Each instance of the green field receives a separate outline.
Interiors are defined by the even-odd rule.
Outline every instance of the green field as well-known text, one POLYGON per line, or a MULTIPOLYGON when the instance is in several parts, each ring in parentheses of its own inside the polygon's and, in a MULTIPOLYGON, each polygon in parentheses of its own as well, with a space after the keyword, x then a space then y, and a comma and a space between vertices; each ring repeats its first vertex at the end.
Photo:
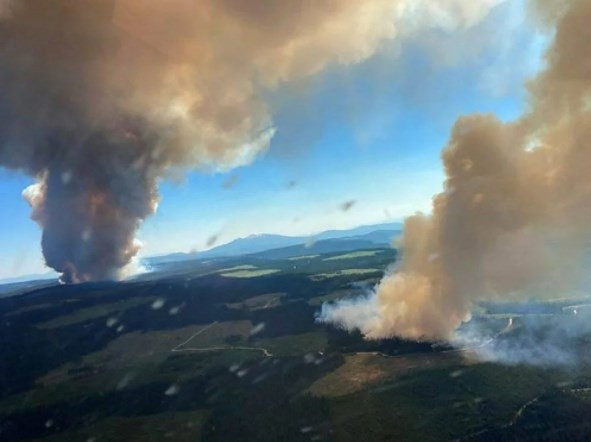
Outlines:
POLYGON ((276 306, 281 303, 281 299, 286 293, 271 293, 257 296, 249 298, 242 302, 227 303, 226 306, 232 309, 246 309, 253 310, 265 308, 271 308, 276 306))
MULTIPOLYGON (((494 363, 479 359, 474 348, 454 350, 444 345, 393 339, 366 341, 359 335, 314 321, 322 303, 366 294, 395 258, 397 252, 386 249, 345 253, 327 253, 300 259, 247 257, 179 265, 180 270, 165 277, 118 283, 46 287, 30 296, 21 295, 0 300, 4 331, 0 335, 0 440, 88 441, 159 440, 254 441, 338 441, 541 440, 549 434, 552 440, 588 440, 591 433, 591 379, 588 360, 573 366, 540 366, 494 363)), ((585 304, 566 299, 538 305, 530 312, 524 303, 478 305, 474 315, 480 329, 499 341, 527 335, 527 319, 549 320, 565 313, 565 307, 585 304)), ((591 354, 591 336, 564 345, 576 345, 580 355, 591 354)))
POLYGON ((316 254, 315 255, 311 255, 299 256, 288 258, 291 261, 295 261, 308 260, 316 258, 320 256, 321 255, 316 254))
POLYGON ((223 276, 229 278, 250 278, 269 275, 279 272, 281 270, 273 269, 263 269, 253 270, 245 269, 243 270, 225 271, 220 274, 223 276))
POLYGON ((145 305, 154 301, 155 297, 150 297, 148 298, 131 298, 108 304, 104 304, 92 307, 85 308, 78 310, 71 314, 57 317, 46 322, 41 323, 36 326, 42 329, 51 329, 75 324, 84 322, 88 320, 118 313, 127 309, 141 305, 145 305))
POLYGON ((319 280, 338 277, 343 276, 359 276, 378 273, 381 270, 377 269, 349 268, 350 269, 345 269, 330 273, 322 273, 311 276, 311 278, 315 280, 319 280))
POLYGON ((327 344, 327 339, 326 335, 320 332, 312 332, 299 335, 293 335, 267 339, 257 340, 253 344, 265 348, 276 357, 286 356, 302 355, 325 352, 327 344))
POLYGON ((325 258, 324 261, 330 261, 347 259, 351 259, 367 257, 373 256, 381 252, 381 250, 369 250, 367 251, 363 251, 351 252, 346 254, 325 258))
POLYGON ((257 268, 257 267, 253 265, 246 264, 244 265, 238 265, 218 270, 216 271, 220 273, 228 272, 232 272, 242 270, 253 270, 257 268))
POLYGON ((40 439, 45 442, 61 442, 94 441, 123 442, 133 441, 142 442, 157 442, 165 440, 172 440, 182 442, 197 442, 201 441, 202 428, 208 417, 208 411, 198 411, 165 413, 160 414, 135 417, 113 417, 104 419, 78 430, 69 431, 55 436, 51 436, 40 439))

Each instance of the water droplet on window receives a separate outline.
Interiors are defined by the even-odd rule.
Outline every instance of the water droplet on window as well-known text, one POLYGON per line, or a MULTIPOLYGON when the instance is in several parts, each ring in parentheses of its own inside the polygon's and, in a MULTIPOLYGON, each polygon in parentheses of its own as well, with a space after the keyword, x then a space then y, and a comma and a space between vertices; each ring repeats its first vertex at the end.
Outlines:
POLYGON ((169 310, 169 314, 171 315, 175 315, 179 313, 180 309, 184 306, 182 304, 180 305, 171 307, 169 310))
POLYGON ((165 395, 168 396, 172 396, 178 394, 179 390, 179 388, 177 385, 173 384, 165 391, 165 395))
POLYGON ((316 359, 314 355, 310 353, 309 353, 305 355, 304 358, 305 363, 309 364, 315 362, 316 359))
POLYGON ((165 303, 165 300, 162 298, 158 298, 151 304, 151 308, 154 310, 157 310, 163 307, 165 303))
POLYGON ((92 233, 91 229, 88 229, 88 228, 84 230, 81 235, 81 239, 85 242, 89 242, 90 241, 92 237, 92 233))
POLYGON ((252 336, 253 336, 259 333, 264 330, 265 326, 265 323, 259 323, 251 329, 250 334, 252 336))
POLYGON ((116 390, 121 390, 127 387, 131 381, 136 376, 132 373, 127 373, 118 383, 116 387, 116 390))
POLYGON ((70 171, 64 171, 61 175, 61 179, 63 184, 67 186, 70 182, 72 178, 72 172, 70 171))

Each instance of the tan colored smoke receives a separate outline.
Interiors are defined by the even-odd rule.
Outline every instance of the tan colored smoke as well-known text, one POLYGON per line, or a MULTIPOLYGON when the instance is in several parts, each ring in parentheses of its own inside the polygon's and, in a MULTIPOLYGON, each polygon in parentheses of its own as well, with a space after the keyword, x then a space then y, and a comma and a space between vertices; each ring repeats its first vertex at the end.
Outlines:
POLYGON ((420 25, 401 26, 403 13, 422 18, 423 13, 442 26, 466 26, 482 17, 487 10, 501 0, 485 0, 477 7, 467 0, 449 0, 449 9, 432 7, 429 0, 320 0, 316 1, 248 0, 0 0, 0 165, 34 175, 39 182, 25 193, 33 208, 33 218, 43 227, 43 251, 47 264, 63 274, 65 282, 116 278, 137 252, 134 236, 140 222, 156 210, 158 180, 176 169, 196 168, 225 169, 249 162, 267 148, 275 130, 264 95, 287 82, 319 73, 330 65, 345 65, 359 62, 373 55, 385 41, 395 39, 401 31, 411 32, 420 25))
MULTIPOLYGON (((559 5, 568 7, 556 25, 555 38, 547 53, 547 68, 528 85, 531 95, 529 111, 515 122, 504 123, 492 115, 473 115, 460 118, 455 125, 448 145, 442 155, 447 177, 444 192, 434 197, 432 216, 417 215, 406 220, 402 261, 398 271, 386 276, 376 288, 376 298, 368 300, 324 307, 322 318, 352 328, 359 328, 367 338, 400 337, 419 339, 447 339, 462 322, 468 319, 475 303, 484 300, 537 298, 547 296, 563 296, 580 282, 582 258, 591 234, 591 55, 591 0, 573 0, 559 5)), ((557 3, 538 2, 545 6, 557 6, 557 3)))
POLYGON ((0 19, 6 18, 10 17, 13 6, 13 0, 0 0, 0 19))

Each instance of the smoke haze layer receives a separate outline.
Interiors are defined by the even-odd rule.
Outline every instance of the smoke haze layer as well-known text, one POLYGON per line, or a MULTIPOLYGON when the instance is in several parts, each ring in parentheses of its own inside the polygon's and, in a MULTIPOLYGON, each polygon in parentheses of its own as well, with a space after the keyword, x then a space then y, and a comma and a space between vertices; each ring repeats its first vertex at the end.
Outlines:
POLYGON ((581 281, 583 257, 591 232, 591 141, 591 55, 590 0, 574 0, 567 2, 534 2, 545 24, 555 22, 555 35, 546 55, 547 65, 541 73, 527 85, 530 95, 529 110, 516 121, 505 123, 493 115, 476 114, 460 118, 454 125, 449 142, 442 155, 446 176, 444 192, 434 197, 432 215, 416 215, 406 220, 402 247, 403 257, 397 271, 385 276, 367 301, 330 304, 323 307, 320 319, 349 328, 358 328, 368 338, 400 337, 416 339, 449 339, 460 324, 468 319, 476 302, 487 300, 542 298, 546 296, 558 297, 578 288, 581 281))
POLYGON ((62 274, 65 282, 117 278, 139 249, 134 237, 140 222, 156 210, 158 200, 157 181, 180 169, 225 169, 248 163, 268 147, 275 130, 264 93, 278 89, 283 83, 322 72, 327 66, 359 63, 374 54, 384 42, 429 26, 448 28, 470 26, 501 0, 480 1, 450 0, 447 7, 433 6, 433 2, 401 0, 323 0, 314 2, 253 0, 0 0, 0 87, 0 166, 21 171, 35 177, 38 183, 24 192, 33 209, 33 217, 43 229, 42 244, 46 263, 62 274), (422 20, 401 20, 405 16, 422 20))

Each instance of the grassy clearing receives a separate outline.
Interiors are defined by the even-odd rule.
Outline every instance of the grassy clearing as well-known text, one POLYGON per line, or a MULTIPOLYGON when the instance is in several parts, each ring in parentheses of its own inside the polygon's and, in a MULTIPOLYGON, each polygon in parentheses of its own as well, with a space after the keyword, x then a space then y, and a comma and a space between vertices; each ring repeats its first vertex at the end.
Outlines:
POLYGON ((382 252, 381 250, 371 250, 367 251, 359 251, 331 257, 323 259, 323 261, 332 261, 348 259, 352 259, 366 257, 370 257, 382 252))
MULTIPOLYGON (((131 387, 152 382, 160 379, 169 380, 159 374, 158 365, 149 363, 137 367, 105 370, 104 367, 93 367, 93 371, 83 374, 73 375, 68 373, 68 369, 64 368, 63 373, 58 373, 59 369, 52 371, 54 383, 48 383, 25 392, 10 396, 0 402, 0 412, 13 412, 25 408, 31 408, 69 401, 82 397, 90 397, 114 390, 123 385, 131 387)), ((177 379, 170 379, 171 383, 177 379)), ((41 383, 41 378, 37 383, 41 383)))
POLYGON ((345 356, 345 363, 336 370, 328 374, 311 385, 308 391, 315 396, 337 397, 353 393, 388 380, 393 379, 412 372, 412 371, 463 363, 460 355, 456 353, 438 353, 418 354, 403 356, 389 357, 374 353, 357 353, 345 356))
POLYGON ((42 304, 37 304, 20 308, 16 310, 8 312, 5 316, 12 316, 16 315, 33 311, 40 310, 48 308, 53 307, 53 304, 49 303, 40 303, 42 304))
POLYGON ((312 259, 316 258, 320 256, 319 254, 314 254, 316 255, 309 255, 293 257, 288 258, 289 261, 298 261, 303 260, 312 259))
POLYGON ((255 310, 275 307, 281 304, 281 299, 286 293, 270 293, 249 298, 242 302, 228 303, 224 304, 229 308, 234 309, 242 309, 255 310))
POLYGON ((257 270, 239 270, 228 272, 221 273, 221 277, 222 276, 229 278, 250 278, 268 275, 276 273, 281 270, 275 269, 259 269, 257 270))
POLYGON ((199 333, 183 344, 179 349, 196 348, 204 348, 216 346, 225 346, 227 337, 238 336, 245 340, 250 334, 253 327, 251 321, 245 320, 239 320, 237 321, 219 322, 209 326, 200 328, 199 333))
POLYGON ((115 416, 104 419, 80 429, 65 432, 37 440, 47 442, 93 441, 124 442, 130 441, 145 442, 158 442, 164 440, 171 440, 181 442, 197 442, 201 440, 201 431, 209 415, 207 410, 196 410, 187 412, 168 412, 155 415, 132 417, 123 417, 115 416))
POLYGON ((78 400, 82 397, 92 398, 122 388, 129 389, 156 382, 172 383, 181 383, 210 370, 217 367, 229 367, 233 365, 239 365, 251 360, 261 358, 260 352, 233 349, 219 352, 168 352, 165 360, 158 363, 139 363, 134 367, 112 368, 97 367, 97 371, 78 376, 64 374, 65 382, 44 385, 42 388, 34 388, 29 391, 10 396, 0 401, 0 413, 8 413, 27 408, 31 408, 78 400))
POLYGON ((84 322, 88 320, 98 318, 112 314, 121 312, 127 309, 139 306, 153 301, 156 297, 136 297, 126 299, 112 303, 104 304, 77 310, 70 314, 57 317, 37 325, 38 328, 47 330, 67 326, 84 322))
POLYGON ((336 277, 345 276, 350 276, 371 274, 373 273, 380 272, 380 270, 372 268, 370 269, 365 269, 356 268, 352 269, 345 269, 330 273, 324 273, 312 275, 310 278, 315 281, 317 281, 336 277))
POLYGON ((485 363, 468 366, 453 363, 449 366, 413 371, 394 379, 385 380, 379 386, 354 393, 331 398, 331 413, 344 423, 335 427, 335 440, 351 441, 379 439, 379 435, 388 434, 390 440, 410 440, 423 441, 456 440, 468 434, 475 434, 484 429, 506 425, 511 422, 522 407, 547 390, 548 386, 560 381, 564 375, 552 371, 524 366, 506 366, 485 363), (363 404, 364 413, 359 413, 359 404, 363 404))
POLYGON ((259 340, 253 343, 253 345, 264 347, 275 356, 285 356, 304 355, 308 353, 313 353, 322 352, 326 349, 327 343, 327 339, 325 334, 321 332, 313 332, 297 335, 291 335, 268 339, 259 340))
POLYGON ((237 265, 239 266, 235 266, 227 268, 216 270, 216 273, 228 272, 232 272, 242 270, 252 270, 257 269, 257 267, 253 265, 237 265))
POLYGON ((154 367, 166 360, 171 354, 171 350, 182 344, 181 348, 225 347, 225 338, 238 335, 244 338, 248 337, 252 327, 251 321, 242 320, 210 324, 190 326, 178 329, 144 333, 136 332, 126 334, 110 342, 104 349, 86 356, 79 362, 70 362, 61 366, 38 379, 38 383, 46 386, 68 381, 73 377, 82 377, 91 378, 109 371, 124 369, 133 372, 149 367, 154 367), (81 367, 87 367, 92 368, 79 373, 81 367))

